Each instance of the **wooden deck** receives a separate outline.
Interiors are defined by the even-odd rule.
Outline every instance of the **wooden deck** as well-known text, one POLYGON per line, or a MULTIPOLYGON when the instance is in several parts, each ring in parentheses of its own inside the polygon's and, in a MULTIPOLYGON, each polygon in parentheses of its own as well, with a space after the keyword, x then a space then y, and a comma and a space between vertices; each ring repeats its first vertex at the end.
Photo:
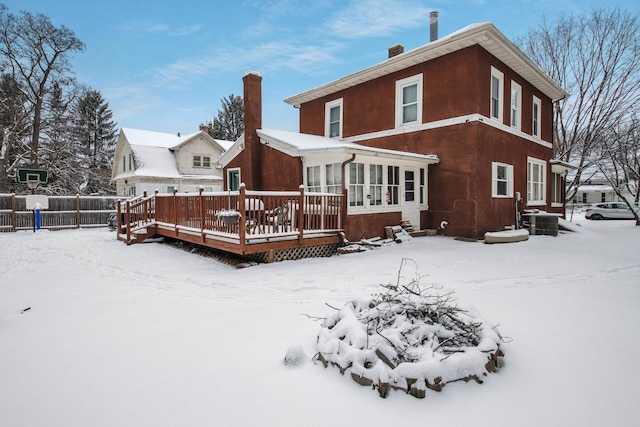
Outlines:
POLYGON ((242 185, 237 192, 187 193, 155 194, 134 199, 118 205, 118 211, 122 213, 118 218, 118 239, 130 244, 139 243, 152 236, 164 236, 240 255, 272 254, 276 251, 336 244, 342 243, 346 210, 344 195, 321 193, 305 193, 303 187, 298 191, 287 192, 249 191, 242 185))

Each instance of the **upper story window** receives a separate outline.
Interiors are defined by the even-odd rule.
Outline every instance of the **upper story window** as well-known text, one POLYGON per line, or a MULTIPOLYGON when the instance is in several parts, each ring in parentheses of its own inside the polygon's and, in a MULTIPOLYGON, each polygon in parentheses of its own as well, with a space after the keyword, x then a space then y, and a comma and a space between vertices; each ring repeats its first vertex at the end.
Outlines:
POLYGON ((329 102, 325 104, 325 136, 332 138, 338 138, 342 137, 343 98, 329 102))
POLYGON ((541 137, 541 100, 535 96, 533 97, 532 120, 532 136, 539 138, 541 137))
POLYGON ((193 167, 206 168, 210 168, 211 166, 211 160, 210 156, 197 155, 193 155, 193 167))
POLYGON ((511 81, 511 126, 518 129, 521 129, 521 118, 522 90, 521 86, 513 81, 511 81))
POLYGON ((491 67, 491 99, 490 110, 491 118, 498 120, 502 123, 503 117, 503 111, 502 104, 504 87, 503 89, 503 81, 504 77, 503 73, 499 71, 493 67, 491 67))
POLYGON ((527 182, 527 205, 544 205, 546 200, 545 194, 546 192, 546 163, 545 161, 529 157, 528 159, 527 182))
POLYGON ((403 79, 396 82, 396 127, 401 127, 405 125, 418 124, 422 123, 422 95, 423 77, 420 73, 419 75, 414 76, 403 79))

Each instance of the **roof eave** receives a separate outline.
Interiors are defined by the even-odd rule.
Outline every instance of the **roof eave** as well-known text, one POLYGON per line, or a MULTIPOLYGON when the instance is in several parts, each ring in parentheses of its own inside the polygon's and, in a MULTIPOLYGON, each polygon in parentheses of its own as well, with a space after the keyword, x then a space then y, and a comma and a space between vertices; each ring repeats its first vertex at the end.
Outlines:
POLYGON ((480 24, 467 30, 454 33, 413 50, 401 54, 375 65, 319 87, 295 95, 284 100, 288 104, 298 107, 302 104, 337 92, 391 73, 440 57, 476 44, 480 45, 507 65, 539 89, 555 102, 569 95, 558 84, 549 77, 538 67, 511 42, 491 23, 480 24))

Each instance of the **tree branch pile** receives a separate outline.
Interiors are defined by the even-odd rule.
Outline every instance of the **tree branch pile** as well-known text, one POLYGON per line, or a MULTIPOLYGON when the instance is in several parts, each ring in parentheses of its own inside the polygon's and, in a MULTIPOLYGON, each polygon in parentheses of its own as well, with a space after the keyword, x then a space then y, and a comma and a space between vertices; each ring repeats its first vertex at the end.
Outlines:
POLYGON ((482 319, 474 309, 469 307, 463 309, 452 297, 452 292, 441 294, 432 287, 420 288, 419 279, 413 279, 407 284, 383 285, 385 291, 368 298, 351 301, 323 322, 318 338, 316 359, 326 367, 330 365, 337 367, 342 374, 348 373, 359 384, 377 389, 381 397, 386 397, 391 389, 399 389, 419 398, 424 398, 427 389, 440 391, 446 383, 460 380, 482 382, 481 378, 489 372, 495 372, 498 367, 498 361, 503 355, 500 344, 504 341, 495 327, 482 319))

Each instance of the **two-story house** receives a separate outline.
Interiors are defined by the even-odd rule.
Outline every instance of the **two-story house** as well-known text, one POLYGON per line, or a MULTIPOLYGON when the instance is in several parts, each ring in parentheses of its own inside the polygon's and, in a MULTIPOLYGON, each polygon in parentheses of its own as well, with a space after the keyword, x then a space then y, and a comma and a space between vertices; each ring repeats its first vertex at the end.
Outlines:
POLYGON ((300 109, 300 134, 261 129, 261 77, 254 73, 245 74, 245 135, 221 159, 228 183, 244 181, 250 189, 292 189, 303 183, 307 191, 337 192, 346 188, 348 195, 348 213, 345 226, 349 239, 382 234, 385 226, 397 224, 406 218, 419 228, 440 228, 444 234, 478 238, 488 231, 501 230, 518 222, 523 211, 534 209, 562 214, 564 210, 564 177, 569 166, 552 160, 554 102, 568 95, 490 23, 472 25, 406 53, 401 45, 390 47, 386 61, 289 98, 284 101, 300 109))
POLYGON ((198 192, 200 187, 204 187, 205 191, 220 191, 223 187, 222 170, 217 167, 217 160, 233 142, 212 139, 204 125, 199 131, 189 135, 171 134, 126 128, 121 129, 116 146, 112 172, 112 178, 115 182, 117 195, 124 196, 142 195, 145 191, 150 194, 156 191, 170 193, 176 190, 183 192, 198 192))

